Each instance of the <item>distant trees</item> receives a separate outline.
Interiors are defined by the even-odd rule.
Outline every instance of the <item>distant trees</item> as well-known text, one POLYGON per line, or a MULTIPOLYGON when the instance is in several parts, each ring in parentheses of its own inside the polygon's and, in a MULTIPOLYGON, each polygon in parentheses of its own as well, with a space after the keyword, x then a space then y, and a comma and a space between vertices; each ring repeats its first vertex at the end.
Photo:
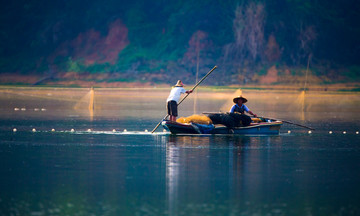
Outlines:
POLYGON ((65 1, 61 0, 45 1, 29 1, 21 0, 11 2, 0 8, 0 15, 2 22, 0 29, 0 72, 34 72, 43 73, 47 70, 49 64, 62 71, 73 69, 89 72, 108 72, 120 74, 135 79, 142 73, 164 74, 169 75, 179 73, 193 76, 195 71, 204 71, 216 64, 224 68, 216 81, 227 83, 231 80, 239 80, 239 75, 251 76, 274 65, 297 68, 305 67, 310 55, 315 62, 330 66, 338 65, 347 67, 360 65, 358 58, 360 54, 360 26, 358 21, 360 17, 360 1, 348 0, 334 0, 330 2, 326 0, 211 0, 155 1, 137 0, 109 1, 105 4, 99 0, 90 0, 85 4, 80 0, 65 1))
POLYGON ((206 65, 213 61, 211 54, 211 48, 213 44, 211 40, 209 38, 208 33, 204 32, 205 31, 197 30, 191 37, 188 43, 188 47, 186 53, 185 53, 182 61, 186 64, 186 68, 191 70, 193 72, 197 71, 198 73, 200 64, 205 65, 206 65))
POLYGON ((265 11, 264 4, 259 2, 250 2, 246 5, 238 5, 235 10, 235 17, 232 24, 233 25, 234 41, 232 43, 225 45, 224 56, 224 61, 235 61, 236 63, 241 65, 244 60, 250 60, 253 62, 255 62, 262 59, 264 43, 264 27, 265 11))
POLYGON ((317 38, 317 34, 315 26, 311 25, 310 26, 306 26, 304 27, 300 26, 299 31, 298 42, 299 40, 299 49, 297 63, 300 64, 303 60, 308 58, 308 56, 312 55, 315 44, 317 38))
POLYGON ((282 54, 282 50, 279 45, 274 35, 272 33, 268 38, 268 39, 264 52, 264 56, 265 54, 266 60, 270 63, 272 63, 277 61, 280 60, 282 54))
POLYGON ((266 3, 259 1, 244 2, 236 6, 234 13, 234 18, 232 23, 233 29, 234 41, 224 46, 224 62, 232 62, 238 65, 242 65, 246 62, 247 66, 256 64, 276 61, 286 63, 291 63, 291 65, 299 65, 304 64, 309 55, 314 53, 318 36, 318 32, 316 22, 311 20, 315 7, 315 3, 307 2, 307 6, 303 7, 301 3, 292 3, 287 1, 275 0, 278 4, 273 3, 269 4, 272 8, 268 8, 266 3), (284 50, 289 57, 281 58, 284 50), (279 14, 267 14, 267 11, 279 14), (284 15, 280 14, 284 11, 284 15), (291 62, 286 61, 290 59, 291 62))

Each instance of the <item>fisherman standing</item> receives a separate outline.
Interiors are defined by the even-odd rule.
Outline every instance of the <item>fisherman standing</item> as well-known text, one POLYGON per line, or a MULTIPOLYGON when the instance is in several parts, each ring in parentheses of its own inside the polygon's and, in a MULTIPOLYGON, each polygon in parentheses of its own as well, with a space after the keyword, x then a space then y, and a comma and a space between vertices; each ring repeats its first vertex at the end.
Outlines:
POLYGON ((170 117, 170 121, 172 121, 176 122, 176 117, 178 116, 177 105, 178 107, 178 102, 180 98, 181 94, 187 93, 188 94, 192 93, 194 91, 192 90, 188 90, 188 91, 183 88, 184 86, 184 85, 181 80, 178 80, 175 86, 174 85, 167 99, 167 110, 168 114, 170 117))

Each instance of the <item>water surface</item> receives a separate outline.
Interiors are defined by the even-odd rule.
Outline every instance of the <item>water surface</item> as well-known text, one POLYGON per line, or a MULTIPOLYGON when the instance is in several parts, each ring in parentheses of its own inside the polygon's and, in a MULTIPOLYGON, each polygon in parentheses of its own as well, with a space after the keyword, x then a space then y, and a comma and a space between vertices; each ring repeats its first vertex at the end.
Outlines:
MULTIPOLYGON (((95 109, 92 115, 88 109, 88 89, 14 89, 0 89, 0 215, 360 215, 360 191, 360 135, 355 133, 360 130, 358 109, 360 101, 358 94, 332 93, 309 93, 305 99, 304 106, 299 102, 299 92, 276 92, 242 91, 249 100, 248 105, 257 114, 291 121, 317 129, 310 134, 307 129, 284 123, 279 136, 173 136, 163 132, 160 127, 154 135, 144 130, 151 131, 166 113, 164 102, 169 91, 158 89, 107 89, 95 90, 95 109)), ((233 90, 220 91, 200 90, 198 97, 198 111, 217 111, 232 98, 233 90)), ((180 107, 180 115, 185 116, 193 114, 193 102, 190 96, 180 107)))

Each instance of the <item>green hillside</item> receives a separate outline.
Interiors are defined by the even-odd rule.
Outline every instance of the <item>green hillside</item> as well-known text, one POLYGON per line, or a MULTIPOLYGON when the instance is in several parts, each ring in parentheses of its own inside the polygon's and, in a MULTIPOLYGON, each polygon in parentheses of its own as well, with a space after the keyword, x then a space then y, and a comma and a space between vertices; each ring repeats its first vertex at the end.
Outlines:
POLYGON ((75 0, 71 1, 59 0, 48 1, 42 0, 31 1, 17 0, 4 3, 0 10, 1 23, 0 32, 0 76, 11 74, 22 74, 61 79, 65 77, 77 77, 73 74, 99 81, 114 82, 118 81, 133 82, 173 83, 178 79, 182 79, 186 82, 194 82, 197 69, 200 77, 216 64, 220 70, 209 79, 215 85, 228 85, 238 83, 266 83, 264 76, 273 73, 280 78, 273 82, 287 82, 295 77, 303 77, 309 64, 309 73, 319 78, 319 82, 360 82, 360 29, 359 20, 360 2, 355 0, 314 1, 308 0, 254 0, 250 1, 228 0, 169 1, 161 0, 149 1, 143 0, 103 1, 95 0, 83 1, 75 0))

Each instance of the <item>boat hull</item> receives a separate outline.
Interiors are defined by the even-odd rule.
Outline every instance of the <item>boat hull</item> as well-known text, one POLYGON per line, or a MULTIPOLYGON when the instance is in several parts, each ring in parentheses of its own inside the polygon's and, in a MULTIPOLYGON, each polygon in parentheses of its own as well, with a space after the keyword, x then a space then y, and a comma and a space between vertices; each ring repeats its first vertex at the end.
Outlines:
POLYGON ((244 127, 238 127, 230 129, 225 126, 214 126, 211 130, 206 126, 191 123, 189 124, 184 124, 165 120, 161 123, 163 127, 172 134, 238 134, 247 135, 245 134, 254 135, 260 134, 269 135, 275 135, 279 133, 282 123, 281 121, 267 122, 263 122, 244 127), (205 129, 202 127, 206 127, 205 129))

